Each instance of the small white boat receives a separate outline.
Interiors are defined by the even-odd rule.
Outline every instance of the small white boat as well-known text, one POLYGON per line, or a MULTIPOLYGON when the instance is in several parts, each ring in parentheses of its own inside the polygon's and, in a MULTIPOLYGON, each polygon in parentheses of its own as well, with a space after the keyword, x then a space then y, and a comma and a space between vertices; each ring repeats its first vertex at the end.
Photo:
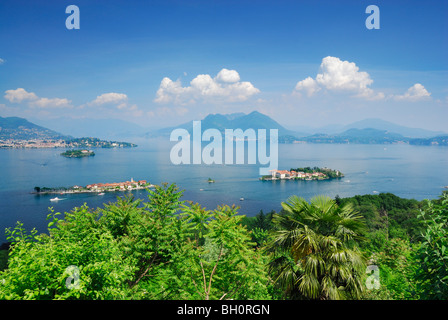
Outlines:
POLYGON ((244 198, 240 198, 240 201, 244 201, 244 198))
POLYGON ((63 200, 57 197, 50 199, 50 201, 56 201, 63 200))
POLYGON ((101 196, 105 194, 106 193, 98 193, 99 196, 101 196))

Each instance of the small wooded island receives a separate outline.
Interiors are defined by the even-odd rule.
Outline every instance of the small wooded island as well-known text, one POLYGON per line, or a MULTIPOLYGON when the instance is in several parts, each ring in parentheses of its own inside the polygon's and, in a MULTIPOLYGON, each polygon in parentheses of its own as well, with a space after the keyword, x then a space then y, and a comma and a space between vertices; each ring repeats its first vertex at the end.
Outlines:
POLYGON ((60 154, 62 156, 69 158, 80 158, 84 157, 95 156, 95 154, 93 151, 87 150, 78 150, 72 149, 74 150, 67 150, 67 151, 60 154))
POLYGON ((324 180, 341 178, 345 175, 338 170, 335 170, 324 167, 325 168, 313 167, 304 167, 302 168, 298 168, 287 170, 271 170, 272 175, 267 175, 260 178, 261 181, 272 180, 324 180))

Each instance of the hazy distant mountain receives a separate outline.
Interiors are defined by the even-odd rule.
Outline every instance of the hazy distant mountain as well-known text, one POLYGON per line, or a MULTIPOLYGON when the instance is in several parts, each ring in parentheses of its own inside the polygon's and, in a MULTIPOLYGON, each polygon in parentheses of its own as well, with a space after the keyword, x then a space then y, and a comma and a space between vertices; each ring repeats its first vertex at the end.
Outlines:
POLYGON ((353 129, 351 128, 361 129, 372 128, 380 130, 385 130, 389 132, 393 132, 401 135, 405 137, 414 138, 421 138, 434 137, 434 136, 446 134, 446 132, 437 131, 433 131, 417 128, 412 128, 395 124, 391 122, 382 120, 377 118, 371 118, 355 122, 345 126, 343 130, 353 129))
POLYGON ((402 143, 413 145, 425 145, 448 146, 448 135, 444 135, 428 138, 411 138, 403 136, 403 135, 385 130, 381 130, 370 128, 366 128, 364 129, 349 129, 341 133, 335 134, 316 134, 305 137, 292 140, 284 141, 285 142, 293 143, 295 141, 300 141, 310 143, 345 143, 368 144, 397 144, 402 143))
POLYGON ((372 144, 379 144, 402 143, 409 143, 409 138, 402 136, 401 134, 390 132, 386 130, 381 130, 370 128, 364 129, 349 129, 343 132, 336 134, 316 134, 306 137, 297 140, 314 143, 349 143, 372 144))
POLYGON ((314 143, 349 143, 372 144, 402 143, 408 143, 409 139, 408 138, 396 133, 392 133, 385 130, 381 130, 370 128, 364 129, 349 129, 341 133, 332 135, 326 134, 317 134, 306 137, 298 140, 314 143))
POLYGON ((43 140, 48 139, 67 139, 71 137, 38 125, 34 124, 23 118, 17 117, 0 117, 0 139, 3 140, 13 139, 20 140, 24 140, 39 139, 43 140))
POLYGON ((57 131, 77 137, 96 137, 102 139, 112 140, 117 139, 126 139, 132 137, 142 136, 147 130, 147 129, 133 123, 117 119, 82 119, 60 118, 55 119, 43 120, 33 120, 34 122, 57 131))
POLYGON ((404 126, 380 119, 376 118, 370 118, 351 123, 347 125, 332 124, 317 128, 314 128, 305 126, 300 129, 309 132, 313 134, 327 134, 332 135, 341 133, 350 129, 366 129, 370 128, 379 130, 383 130, 399 134, 405 137, 414 138, 425 138, 432 137, 440 135, 446 135, 446 132, 426 130, 427 129, 413 128, 404 126))
POLYGON ((74 134, 74 136, 62 134, 53 130, 47 128, 33 123, 23 118, 15 117, 8 117, 6 118, 0 117, 0 140, 64 140, 73 147, 100 147, 104 148, 121 147, 135 147, 136 145, 132 143, 116 141, 116 140, 109 141, 100 139, 91 134, 88 138, 83 130, 78 134, 74 134))
POLYGON ((386 137, 392 139, 402 139, 403 135, 395 133, 390 132, 386 130, 377 129, 371 128, 367 128, 361 129, 353 128, 345 131, 336 135, 336 136, 343 137, 354 137, 359 138, 374 137, 386 137))
MULTIPOLYGON (((446 139, 443 137, 433 138, 442 135, 447 136, 446 133, 416 128, 410 128, 379 119, 367 119, 347 125, 328 125, 319 129, 307 127, 303 127, 300 132, 287 129, 271 118, 256 111, 246 115, 245 113, 222 114, 210 114, 201 121, 202 131, 211 128, 216 128, 222 132, 226 129, 235 129, 239 128, 245 130, 250 128, 257 129, 279 129, 279 142, 284 143, 291 143, 298 141, 313 143, 348 143, 379 144, 402 143, 428 145, 446 145, 446 139), (314 134, 304 133, 306 132, 314 132, 314 134)), ((192 132, 192 122, 188 122, 178 126, 147 132, 146 137, 167 136, 176 128, 182 128, 192 132)))
MULTIPOLYGON (((241 129, 243 130, 252 129, 256 130, 261 129, 278 129, 279 136, 287 136, 302 137, 307 135, 301 132, 292 131, 285 128, 277 122, 268 116, 256 111, 246 114, 242 113, 224 114, 211 114, 205 117, 201 122, 201 126, 202 130, 213 128, 217 129, 222 132, 226 129, 241 129)), ((156 131, 148 132, 146 136, 166 136, 170 134, 173 129, 180 128, 185 129, 191 133, 192 129, 192 121, 176 126, 162 129, 156 131)))
MULTIPOLYGON (((302 141, 312 143, 407 143, 417 145, 448 145, 448 134, 439 132, 415 128, 409 128, 379 119, 367 119, 344 126, 333 125, 322 127, 334 132, 317 132, 311 135, 306 133, 287 129, 271 118, 259 112, 255 111, 248 114, 241 113, 225 114, 211 114, 201 120, 202 130, 214 128, 222 132, 226 129, 278 129, 280 142, 291 143, 295 141, 302 141)), ((175 128, 183 128, 192 133, 192 121, 173 127, 150 131, 136 124, 116 119, 78 119, 62 118, 50 120, 36 120, 37 124, 31 122, 25 119, 17 117, 10 117, 6 118, 0 117, 0 139, 69 139, 73 137, 95 137, 108 140, 115 140, 119 138, 168 136, 175 128)))

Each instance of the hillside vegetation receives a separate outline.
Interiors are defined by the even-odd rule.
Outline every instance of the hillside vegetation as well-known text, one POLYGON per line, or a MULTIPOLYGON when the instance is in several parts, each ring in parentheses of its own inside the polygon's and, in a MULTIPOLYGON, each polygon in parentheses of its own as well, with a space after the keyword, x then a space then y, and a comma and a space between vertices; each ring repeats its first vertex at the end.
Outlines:
POLYGON ((102 208, 90 208, 85 205, 63 214, 51 211, 48 217, 48 233, 37 234, 36 230, 26 231, 20 222, 13 228, 7 229, 8 239, 11 243, 7 265, 0 273, 0 299, 236 299, 240 300, 253 299, 448 299, 447 266, 448 194, 431 201, 418 201, 399 198, 391 194, 345 198, 318 196, 308 201, 294 195, 282 203, 282 212, 259 213, 253 217, 239 216, 237 207, 221 206, 209 211, 200 205, 182 201, 183 192, 174 185, 161 185, 150 191, 147 202, 128 197, 120 198, 102 208))

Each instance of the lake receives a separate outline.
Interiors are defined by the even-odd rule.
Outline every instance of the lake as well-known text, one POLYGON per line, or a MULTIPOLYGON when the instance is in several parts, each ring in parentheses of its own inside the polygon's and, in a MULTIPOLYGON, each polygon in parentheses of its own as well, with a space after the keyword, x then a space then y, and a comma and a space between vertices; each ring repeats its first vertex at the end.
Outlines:
MULTIPOLYGON (((252 216, 261 211, 280 210, 282 201, 286 201, 293 194, 309 199, 315 195, 323 195, 344 197, 389 192, 401 197, 420 200, 437 198, 448 184, 448 148, 436 146, 336 144, 279 144, 279 169, 286 169, 310 166, 326 167, 342 171, 346 177, 336 180, 314 181, 262 181, 258 179, 259 165, 173 165, 170 160, 170 150, 173 144, 166 139, 131 141, 140 145, 135 149, 94 149, 96 156, 77 159, 59 156, 63 149, 0 149, 1 176, 0 189, 0 243, 6 240, 3 231, 7 227, 13 227, 18 220, 23 222, 28 231, 34 227, 41 232, 46 232, 48 207, 52 206, 55 211, 65 212, 85 203, 91 207, 97 207, 123 196, 124 192, 107 193, 103 196, 92 194, 59 195, 63 200, 56 202, 49 202, 55 195, 31 195, 35 186, 46 187, 69 187, 75 185, 83 186, 93 183, 118 182, 131 180, 146 180, 154 184, 165 182, 177 184, 184 192, 183 199, 198 202, 210 210, 221 204, 235 204, 241 207, 239 213, 252 216), (217 182, 207 183, 209 177, 217 182)), ((147 198, 147 191, 131 191, 136 197, 147 198)))

